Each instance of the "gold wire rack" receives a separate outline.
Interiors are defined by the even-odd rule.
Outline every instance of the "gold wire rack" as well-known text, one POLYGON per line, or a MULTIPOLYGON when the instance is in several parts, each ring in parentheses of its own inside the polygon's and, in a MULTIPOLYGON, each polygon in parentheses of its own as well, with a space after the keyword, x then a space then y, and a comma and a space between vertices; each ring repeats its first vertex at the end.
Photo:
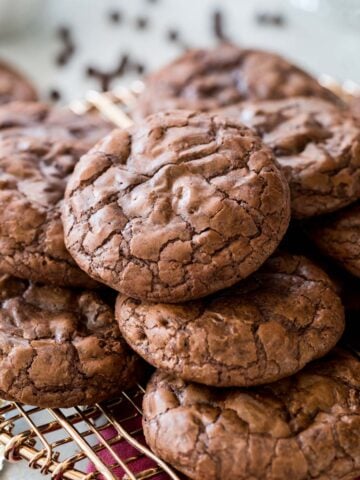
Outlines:
MULTIPOLYGON (((116 399, 89 407, 77 407, 69 409, 46 409, 24 405, 14 402, 6 402, 0 405, 0 443, 4 448, 4 458, 11 462, 26 460, 30 468, 37 469, 44 475, 49 475, 52 480, 115 480, 119 478, 126 480, 180 480, 184 478, 149 450, 144 441, 141 423, 142 415, 141 406, 144 390, 139 384, 134 390, 124 392, 116 399)), ((136 81, 128 88, 117 88, 110 92, 101 93, 89 90, 84 100, 72 102, 69 107, 76 113, 80 115, 94 109, 98 111, 115 125, 122 128, 130 126, 132 122, 130 113, 143 86, 142 82, 136 81)), ((323 77, 319 81, 347 100, 355 94, 360 95, 360 88, 351 83, 344 88, 329 77, 323 77)), ((354 353, 360 355, 358 348, 351 347, 354 353)))
POLYGON ((120 477, 124 480, 135 480, 156 479, 161 474, 161 479, 181 480, 179 476, 166 464, 151 452, 144 444, 141 425, 141 402, 144 391, 139 384, 136 389, 124 393, 117 399, 89 407, 77 407, 69 409, 46 409, 21 405, 15 402, 8 402, 0 408, 0 442, 5 446, 4 455, 6 460, 13 462, 23 459, 28 462, 29 467, 40 470, 41 474, 48 475, 54 480, 91 480, 95 479, 114 480, 120 477), (143 465, 142 469, 136 468, 140 461, 143 465))

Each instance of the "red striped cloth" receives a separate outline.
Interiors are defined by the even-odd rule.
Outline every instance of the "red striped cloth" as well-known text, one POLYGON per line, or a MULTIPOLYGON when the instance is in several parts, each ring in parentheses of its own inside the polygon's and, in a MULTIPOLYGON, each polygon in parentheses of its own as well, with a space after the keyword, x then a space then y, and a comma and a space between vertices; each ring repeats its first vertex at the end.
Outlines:
MULTIPOLYGON (((138 456, 139 452, 125 441, 121 441, 112 446, 113 449, 119 457, 123 460, 133 456, 138 456)), ((135 474, 154 467, 156 466, 156 463, 144 456, 128 464, 128 467, 131 472, 135 474)), ((115 463, 116 461, 108 450, 104 449, 99 452, 98 455, 103 462, 107 465, 115 463)), ((102 432, 103 437, 108 440, 116 436, 117 433, 114 428, 110 427, 102 432)), ((150 478, 153 480, 169 480, 170 477, 166 473, 162 473, 150 478)), ((123 479, 125 472, 120 466, 112 472, 120 479, 123 479)), ((90 463, 87 469, 87 473, 96 472, 95 466, 91 463, 90 463)), ((138 441, 145 444, 143 435, 141 434, 135 436, 138 441)), ((104 479, 101 475, 99 478, 104 479)))
MULTIPOLYGON (((133 447, 124 440, 122 440, 111 446, 116 453, 120 459, 125 460, 129 458, 139 456, 139 451, 133 447)), ((141 456, 140 458, 127 464, 130 471, 135 474, 157 466, 156 463, 145 456, 141 456)), ((119 422, 128 433, 141 429, 141 415, 136 416, 138 417, 119 422)), ((129 403, 122 402, 117 408, 118 414, 116 415, 119 419, 131 416, 135 413, 134 407, 129 403)), ((116 463, 116 458, 105 448, 97 454, 106 466, 116 463)), ((117 432, 112 426, 100 431, 104 439, 109 440, 117 436, 117 432)), ((142 430, 140 432, 132 435, 137 441, 146 446, 146 444, 142 430)), ((125 472, 120 466, 112 472, 120 479, 123 479, 125 472)), ((160 473, 150 479, 153 480, 169 480, 170 477, 164 473, 160 473)), ((87 469, 87 473, 91 473, 97 471, 94 465, 90 463, 87 469)), ((99 478, 104 479, 101 475, 99 478)))

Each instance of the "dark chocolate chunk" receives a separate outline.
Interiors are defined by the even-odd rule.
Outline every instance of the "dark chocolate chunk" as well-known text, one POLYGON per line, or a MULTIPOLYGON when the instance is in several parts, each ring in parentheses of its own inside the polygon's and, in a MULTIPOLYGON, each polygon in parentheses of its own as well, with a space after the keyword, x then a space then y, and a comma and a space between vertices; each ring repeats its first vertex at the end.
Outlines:
POLYGON ((228 41, 228 38, 224 31, 224 22, 223 13, 219 10, 218 10, 214 12, 213 17, 213 31, 216 38, 221 41, 228 41))

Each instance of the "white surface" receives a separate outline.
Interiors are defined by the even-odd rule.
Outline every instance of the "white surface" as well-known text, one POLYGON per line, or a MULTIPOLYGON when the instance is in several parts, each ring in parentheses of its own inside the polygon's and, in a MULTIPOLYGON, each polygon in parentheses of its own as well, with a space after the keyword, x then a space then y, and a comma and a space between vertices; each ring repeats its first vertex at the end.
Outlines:
POLYGON ((3 480, 48 480, 49 477, 45 477, 38 472, 37 471, 33 471, 25 467, 23 463, 18 463, 14 464, 6 464, 3 471, 0 474, 0 479, 3 480))
MULTIPOLYGON (((59 88, 64 94, 65 101, 81 96, 85 89, 99 87, 95 80, 86 76, 85 69, 88 64, 96 65, 105 70, 117 63, 121 53, 130 52, 134 58, 154 68, 174 57, 181 51, 179 47, 166 41, 166 34, 169 28, 179 28, 186 43, 193 46, 203 46, 213 43, 210 15, 220 4, 225 14, 226 31, 232 40, 244 44, 274 49, 297 61, 315 73, 327 73, 341 80, 351 78, 360 83, 360 29, 352 28, 341 21, 340 11, 332 17, 328 14, 318 15, 295 9, 290 0, 161 0, 151 4, 148 0, 47 0, 36 25, 24 32, 22 36, 0 37, 0 55, 18 64, 31 76, 46 98, 51 87, 59 88), (54 60, 62 45, 54 32, 59 25, 69 25, 72 29, 77 47, 75 55, 65 67, 60 68, 55 65, 54 60), (254 12, 264 9, 268 11, 279 11, 283 7, 288 22, 283 28, 260 26, 254 21, 254 12), (125 19, 119 24, 112 24, 108 19, 108 13, 114 9, 120 9, 125 19), (149 27, 142 31, 134 29, 135 18, 140 15, 149 17, 149 27)), ((119 83, 129 83, 130 77, 122 78, 119 83)), ((343 0, 337 0, 340 8, 343 0)))
MULTIPOLYGON (((166 33, 171 28, 179 29, 186 44, 193 46, 205 46, 214 42, 209 14, 221 5, 225 19, 225 30, 232 40, 242 44, 256 46, 276 50, 295 60, 316 74, 327 73, 341 80, 350 78, 360 83, 360 31, 347 25, 341 20, 344 16, 335 14, 335 19, 326 14, 316 15, 292 8, 290 0, 159 0, 153 4, 146 0, 46 0, 45 7, 36 24, 19 36, 8 37, 0 36, 0 56, 10 60, 24 69, 39 87, 45 99, 50 88, 59 88, 64 95, 64 101, 81 97, 85 89, 98 87, 94 79, 87 78, 84 71, 87 64, 95 65, 106 70, 116 63, 122 53, 129 52, 139 61, 144 62, 150 68, 155 68, 176 56, 181 50, 177 46, 166 41, 166 33), (77 49, 76 53, 67 66, 60 68, 54 64, 54 57, 62 46, 54 31, 61 24, 72 28, 77 49), (259 26, 254 19, 254 13, 262 10, 278 12, 282 8, 287 21, 285 27, 259 26), (119 24, 111 24, 108 19, 109 10, 120 9, 125 19, 119 24), (140 15, 149 17, 149 27, 140 32, 134 28, 135 18, 140 15)), ((0 480, 33 480, 43 478, 39 473, 28 470, 23 463, 7 466, 0 474, 0 480)), ((131 77, 126 77, 117 82, 124 85, 130 81, 131 77)), ((340 9, 344 2, 337 0, 340 9)))

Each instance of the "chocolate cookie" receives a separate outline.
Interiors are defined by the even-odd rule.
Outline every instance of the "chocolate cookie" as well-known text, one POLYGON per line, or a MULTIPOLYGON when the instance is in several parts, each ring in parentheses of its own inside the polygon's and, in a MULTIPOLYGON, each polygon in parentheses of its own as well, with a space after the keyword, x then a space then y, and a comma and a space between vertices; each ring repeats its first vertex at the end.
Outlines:
POLYGON ((154 366, 190 381, 217 386, 247 386, 271 382, 292 374, 304 367, 306 363, 327 353, 338 341, 344 329, 344 314, 340 299, 327 275, 304 257, 281 254, 269 259, 264 266, 250 277, 232 288, 203 299, 179 305, 148 303, 139 301, 120 295, 117 300, 115 314, 124 338, 133 349, 154 366))
POLYGON ((94 278, 131 297, 154 301, 178 302, 204 296, 233 284, 256 270, 274 250, 285 232, 289 221, 289 193, 287 183, 275 165, 272 154, 254 133, 235 120, 225 120, 215 115, 183 111, 171 111, 153 115, 128 130, 116 130, 82 158, 76 167, 67 187, 63 215, 66 245, 81 268, 94 278))
POLYGON ((358 202, 344 209, 329 215, 315 219, 307 224, 307 230, 311 238, 322 252, 337 261, 341 266, 354 275, 360 278, 360 203, 358 202))
POLYGON ((33 101, 37 99, 37 94, 34 88, 29 81, 20 73, 10 65, 0 60, 0 105, 13 101, 19 100, 22 101, 33 101))
POLYGON ((360 120, 360 96, 356 97, 354 97, 350 103, 350 107, 351 111, 355 118, 358 118, 356 119, 360 120))
POLYGON ((138 102, 135 116, 143 117, 156 112, 176 108, 209 111, 248 100, 280 99, 296 96, 312 96, 324 98, 336 103, 342 103, 333 93, 323 87, 310 75, 280 56, 266 51, 246 49, 242 49, 230 44, 223 44, 212 50, 190 50, 179 58, 147 78, 146 87, 138 102))
POLYGON ((90 291, 79 291, 56 287, 36 285, 13 277, 1 276, 0 284, 0 397, 42 407, 67 407, 83 404, 91 404, 118 394, 121 390, 134 384, 143 367, 140 358, 129 349, 121 336, 111 308, 96 294, 90 291))
POLYGON ((145 437, 150 447, 155 453, 192 479, 199 480, 311 480, 351 480, 360 475, 360 361, 348 353, 339 350, 326 358, 313 364, 294 376, 266 386, 249 389, 219 389, 188 383, 160 371, 154 374, 147 388, 143 403, 145 437))
POLYGON ((64 243, 60 209, 67 180, 79 158, 100 138, 104 136, 111 128, 105 121, 91 115, 79 117, 68 111, 52 111, 47 105, 36 103, 13 103, 0 107, 0 272, 36 281, 66 286, 94 286, 96 283, 80 270, 66 249, 64 243))
POLYGON ((278 162, 289 182, 291 194, 292 216, 298 218, 310 217, 335 211, 357 200, 360 196, 360 124, 356 122, 349 112, 321 99, 297 97, 283 100, 260 102, 247 102, 238 107, 221 110, 224 115, 233 116, 258 132, 264 143, 273 149, 278 162))

